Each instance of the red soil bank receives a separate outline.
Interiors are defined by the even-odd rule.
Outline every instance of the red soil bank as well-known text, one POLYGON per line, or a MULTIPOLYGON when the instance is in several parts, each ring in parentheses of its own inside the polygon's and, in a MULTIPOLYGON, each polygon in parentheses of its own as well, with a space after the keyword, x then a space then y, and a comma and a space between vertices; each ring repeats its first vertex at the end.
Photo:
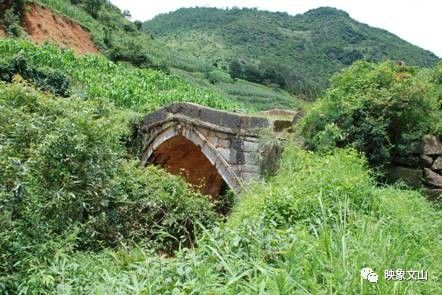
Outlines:
POLYGON ((99 52, 92 40, 89 33, 77 23, 67 18, 57 14, 48 8, 33 4, 28 6, 28 10, 23 19, 23 25, 25 30, 29 36, 29 39, 34 42, 40 44, 47 40, 55 43, 64 48, 71 48, 78 54, 97 54, 99 52))

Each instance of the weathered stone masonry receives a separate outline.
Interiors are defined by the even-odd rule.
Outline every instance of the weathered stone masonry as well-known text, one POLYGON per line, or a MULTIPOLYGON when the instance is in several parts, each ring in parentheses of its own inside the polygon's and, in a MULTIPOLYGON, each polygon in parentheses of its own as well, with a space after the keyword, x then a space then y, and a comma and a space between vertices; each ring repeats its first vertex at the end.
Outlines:
POLYGON ((442 197, 442 139, 435 136, 427 135, 423 137, 422 141, 415 146, 410 156, 405 158, 400 158, 394 159, 388 176, 392 180, 402 180, 409 185, 416 188, 422 188, 425 193, 432 199, 437 199, 442 197))
POLYGON ((142 165, 154 164, 162 166, 171 173, 183 175, 189 182, 200 187, 201 192, 217 197, 222 191, 226 185, 236 192, 240 191, 243 184, 260 177, 261 171, 259 160, 259 139, 258 130, 269 127, 271 124, 266 118, 240 115, 212 109, 189 103, 176 103, 152 113, 144 118, 141 128, 143 139, 142 165))

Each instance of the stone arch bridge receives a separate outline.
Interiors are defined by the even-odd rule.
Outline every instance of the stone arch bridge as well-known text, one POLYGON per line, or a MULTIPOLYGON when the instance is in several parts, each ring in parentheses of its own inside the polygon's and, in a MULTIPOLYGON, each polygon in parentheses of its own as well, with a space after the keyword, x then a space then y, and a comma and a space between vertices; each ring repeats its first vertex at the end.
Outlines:
POLYGON ((276 162, 281 151, 266 156, 270 159, 263 159, 264 155, 261 150, 259 130, 267 129, 279 132, 290 127, 292 122, 287 120, 271 121, 264 117, 242 115, 217 110, 189 103, 176 103, 145 116, 140 128, 142 136, 142 156, 141 161, 143 166, 152 164, 161 166, 173 174, 182 174, 190 184, 198 187, 202 193, 215 197, 223 193, 229 188, 235 192, 239 192, 243 184, 259 178, 263 171, 262 162, 276 162))

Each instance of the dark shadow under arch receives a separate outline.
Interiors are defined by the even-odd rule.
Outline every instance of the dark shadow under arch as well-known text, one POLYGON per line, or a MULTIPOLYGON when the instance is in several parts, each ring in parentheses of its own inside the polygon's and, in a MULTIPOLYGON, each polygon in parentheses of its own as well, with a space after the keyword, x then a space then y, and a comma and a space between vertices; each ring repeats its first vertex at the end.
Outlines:
POLYGON ((153 151, 148 160, 148 162, 162 167, 170 173, 177 175, 182 175, 188 182, 199 190, 203 194, 216 198, 226 190, 227 185, 220 174, 217 169, 203 153, 200 147, 181 135, 177 135, 163 142, 153 151))

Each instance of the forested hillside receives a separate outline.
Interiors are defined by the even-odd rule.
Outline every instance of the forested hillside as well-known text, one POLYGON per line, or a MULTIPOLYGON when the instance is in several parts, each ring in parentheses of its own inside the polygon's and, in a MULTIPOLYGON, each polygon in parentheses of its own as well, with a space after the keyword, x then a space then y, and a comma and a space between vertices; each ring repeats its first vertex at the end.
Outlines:
POLYGON ((409 65, 432 66, 439 60, 435 55, 407 42, 384 30, 370 27, 351 19, 347 13, 333 8, 318 8, 301 15, 292 16, 285 13, 278 13, 247 9, 188 8, 161 15, 143 24, 143 29, 171 46, 180 52, 191 52, 201 59, 225 71, 229 71, 232 76, 263 84, 275 84, 291 92, 313 98, 328 85, 328 80, 334 73, 358 60, 378 61, 387 60, 402 61, 409 65))

